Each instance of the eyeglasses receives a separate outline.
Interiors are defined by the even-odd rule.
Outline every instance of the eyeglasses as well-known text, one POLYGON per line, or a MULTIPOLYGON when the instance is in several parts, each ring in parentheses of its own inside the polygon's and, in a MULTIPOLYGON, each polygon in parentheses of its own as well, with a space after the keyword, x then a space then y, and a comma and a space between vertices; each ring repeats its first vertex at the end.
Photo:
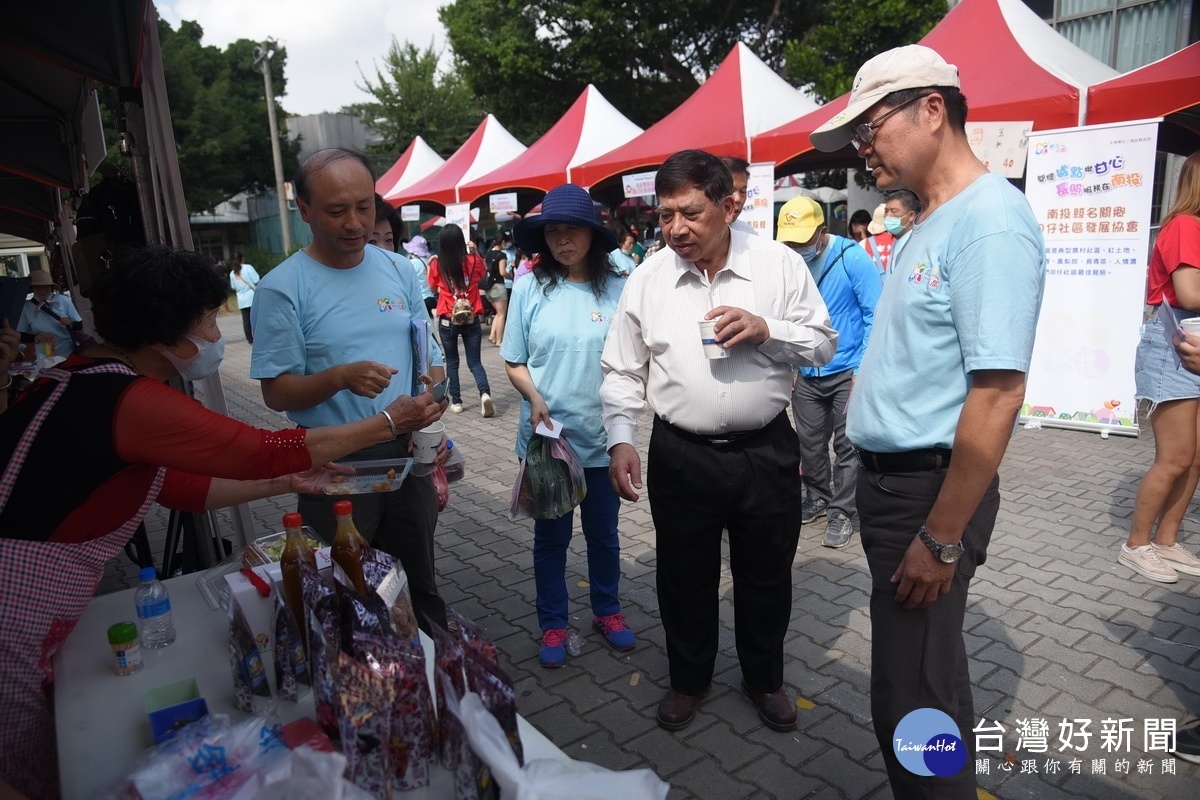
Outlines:
POLYGON ((886 119, 908 105, 932 94, 926 93, 909 99, 901 104, 870 121, 858 124, 853 130, 853 134, 850 143, 856 150, 873 143, 875 136, 875 130, 881 126, 886 119))

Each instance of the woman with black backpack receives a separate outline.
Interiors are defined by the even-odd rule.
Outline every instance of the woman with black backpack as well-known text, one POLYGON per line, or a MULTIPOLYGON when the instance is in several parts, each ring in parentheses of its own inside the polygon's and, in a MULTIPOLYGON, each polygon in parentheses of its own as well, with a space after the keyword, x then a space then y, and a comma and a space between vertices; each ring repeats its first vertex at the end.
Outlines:
POLYGON ((487 271, 484 262, 476 253, 466 253, 466 243, 461 229, 453 224, 442 227, 439 242, 439 254, 431 259, 428 266, 428 284, 438 292, 436 311, 438 328, 443 345, 446 371, 449 378, 450 411, 460 414, 463 410, 458 370, 459 365, 458 338, 462 338, 465 347, 467 363, 479 390, 482 417, 492 417, 495 412, 487 376, 481 361, 481 350, 483 305, 478 284, 487 271))

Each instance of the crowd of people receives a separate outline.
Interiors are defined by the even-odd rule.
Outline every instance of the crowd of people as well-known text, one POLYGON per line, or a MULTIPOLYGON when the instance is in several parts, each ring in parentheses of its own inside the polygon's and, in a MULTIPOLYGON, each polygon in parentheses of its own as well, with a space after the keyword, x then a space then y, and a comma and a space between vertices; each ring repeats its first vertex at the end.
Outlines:
MULTIPOLYGON (((975 797, 974 771, 929 778, 906 769, 892 744, 902 719, 919 708, 935 708, 955 720, 972 764, 974 712, 962 626, 972 577, 985 561, 1001 500, 997 474, 1023 400, 1045 275, 1043 236, 1024 195, 974 157, 964 130, 967 108, 956 69, 927 47, 907 46, 883 53, 861 66, 846 107, 811 134, 820 151, 854 147, 886 197, 874 213, 854 212, 845 237, 831 233, 821 204, 801 196, 782 205, 772 241, 738 220, 749 176, 747 162, 686 149, 669 157, 654 178, 661 246, 644 251, 631 231, 597 222, 588 191, 567 183, 548 192, 540 209, 483 248, 454 224, 441 228, 435 255, 422 235, 404 241, 397 213, 375 193, 371 162, 356 152, 331 148, 308 156, 293 178, 297 203, 313 241, 261 277, 237 252, 227 282, 202 257, 159 245, 128 251, 97 280, 90 297, 99 344, 74 352, 81 316, 48 274, 37 274, 17 331, 0 328, 0 363, 15 359, 20 339, 66 356, 0 417, 0 446, 13 453, 0 484, 0 565, 26 576, 0 587, 0 695, 8 723, 0 731, 0 779, 27 795, 51 794, 55 780, 50 656, 82 612, 104 562, 124 545, 153 502, 193 512, 292 491, 304 520, 327 542, 335 535, 333 500, 313 488, 333 461, 406 457, 413 432, 464 408, 458 361, 461 343, 484 418, 496 413, 481 353, 484 324, 522 401, 514 435, 516 460, 524 458, 538 427, 565 433, 583 469, 587 492, 580 505, 593 627, 614 651, 634 651, 638 641, 622 613, 619 511, 646 493, 656 535, 656 581, 669 677, 655 717, 673 732, 691 724, 711 687, 718 650, 721 546, 727 532, 734 600, 734 632, 744 694, 768 729, 790 732, 798 722, 784 679, 784 647, 792 612, 792 565, 802 525, 825 515, 824 546, 845 548, 858 528, 870 573, 872 722, 896 797, 975 797), (200 380, 218 368, 224 345, 215 317, 230 288, 236 292, 264 401, 296 425, 284 431, 260 431, 207 411, 164 383, 169 379, 200 380), (67 450, 73 453, 76 479, 49 505, 31 487, 53 479, 67 450), (645 466, 634 442, 646 408, 653 414, 645 466), (918 265, 931 265, 937 280, 909 280, 918 265), (440 402, 428 388, 445 378, 449 389, 440 402)), ((1177 570, 1200 575, 1200 560, 1178 543, 1179 524, 1200 478, 1200 377, 1172 369, 1163 320, 1150 320, 1137 355, 1138 398, 1150 400, 1157 455, 1140 488, 1122 563, 1151 580, 1173 582, 1177 570)), ((367 540, 402 561, 421 627, 448 625, 435 567, 436 491, 428 476, 409 476, 399 491, 357 498, 354 522, 367 540)), ((1190 157, 1151 259, 1147 302, 1200 314, 1200 160, 1190 157)), ((540 666, 554 670, 567 664, 569 600, 565 577, 575 512, 532 523, 540 666)), ((1175 348, 1187 370, 1200 371, 1200 342, 1175 333, 1175 348)))

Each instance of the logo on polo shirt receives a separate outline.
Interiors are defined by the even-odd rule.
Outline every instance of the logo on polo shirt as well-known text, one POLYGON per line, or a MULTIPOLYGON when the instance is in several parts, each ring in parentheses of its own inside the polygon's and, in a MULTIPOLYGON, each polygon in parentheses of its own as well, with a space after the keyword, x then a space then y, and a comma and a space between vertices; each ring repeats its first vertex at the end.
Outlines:
POLYGON ((938 289, 942 283, 939 267, 935 266, 919 260, 908 278, 909 283, 918 285, 925 284, 931 289, 938 289))
POLYGON ((394 299, 386 296, 376 299, 380 313, 384 313, 396 310, 405 310, 405 305, 404 300, 398 297, 394 299))

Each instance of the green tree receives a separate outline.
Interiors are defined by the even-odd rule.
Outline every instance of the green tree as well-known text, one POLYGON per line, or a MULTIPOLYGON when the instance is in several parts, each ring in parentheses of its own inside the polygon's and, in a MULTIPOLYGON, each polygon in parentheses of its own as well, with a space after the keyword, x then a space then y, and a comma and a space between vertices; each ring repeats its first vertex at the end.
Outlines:
POLYGON ((517 137, 529 142, 544 133, 573 102, 586 84, 593 82, 614 105, 640 126, 649 126, 673 110, 699 86, 738 41, 743 41, 773 67, 782 64, 784 42, 799 36, 815 18, 813 3, 802 0, 657 0, 651 4, 634 0, 544 0, 538 4, 519 0, 455 0, 438 11, 463 77, 486 109, 494 113, 517 137))
MULTIPOLYGON (((158 20, 164 73, 181 177, 189 212, 208 210, 237 193, 274 186, 274 172, 261 69, 253 66, 255 42, 244 39, 231 43, 225 50, 201 43, 203 31, 199 23, 184 20, 176 31, 163 19, 158 20)), ((108 142, 115 143, 119 111, 115 89, 101 93, 108 142)), ((286 51, 281 48, 271 58, 273 89, 277 98, 285 92, 286 51)), ((285 174, 295 170, 299 143, 290 141, 281 131, 280 142, 285 174)), ((103 175, 129 166, 112 147, 101 169, 103 175)), ((276 102, 278 115, 281 120, 286 115, 276 102)))
POLYGON ((827 102, 849 91, 855 74, 861 65, 872 57, 891 48, 916 43, 946 15, 946 0, 861 0, 851 3, 828 0, 821 8, 821 21, 811 27, 800 37, 786 43, 783 49, 785 64, 784 75, 795 84, 809 89, 818 99, 827 102))
POLYGON ((409 42, 401 46, 394 38, 382 66, 376 65, 374 82, 365 75, 359 87, 374 98, 373 102, 357 103, 342 110, 347 113, 354 113, 383 136, 383 144, 373 149, 379 152, 396 153, 404 149, 416 135, 421 135, 430 147, 444 157, 453 153, 466 139, 484 115, 480 104, 456 71, 439 75, 438 62, 441 54, 431 46, 422 51, 409 42))

